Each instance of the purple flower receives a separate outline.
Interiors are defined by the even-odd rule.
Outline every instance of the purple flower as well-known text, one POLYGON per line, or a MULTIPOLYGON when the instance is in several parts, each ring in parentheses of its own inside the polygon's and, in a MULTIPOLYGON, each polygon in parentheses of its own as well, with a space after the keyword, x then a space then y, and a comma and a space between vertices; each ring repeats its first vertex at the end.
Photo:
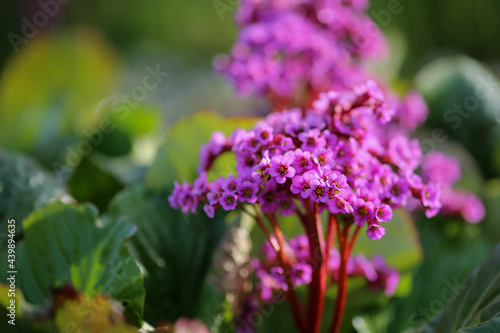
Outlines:
POLYGON ((340 198, 335 197, 328 201, 328 207, 329 211, 333 214, 339 214, 337 213, 346 214, 351 213, 353 212, 353 208, 349 202, 341 198, 340 198))
POLYGON ((484 218, 485 210, 481 201, 475 194, 460 190, 453 190, 450 188, 445 187, 441 192, 442 211, 445 215, 452 216, 461 215, 468 223, 478 223, 484 218))
POLYGON ((300 149, 296 149, 294 152, 294 160, 295 160, 293 165, 297 172, 300 173, 304 171, 305 170, 309 170, 313 167, 313 163, 311 157, 311 153, 308 151, 304 151, 300 149))
POLYGON ((371 261, 374 267, 377 274, 377 279, 373 281, 369 279, 368 287, 372 289, 383 289, 388 297, 393 295, 399 283, 400 277, 399 273, 395 269, 388 266, 382 256, 374 256, 371 261))
POLYGON ((422 164, 422 174, 425 180, 436 183, 440 184, 451 185, 460 179, 461 175, 459 163, 457 159, 447 156, 439 152, 431 152, 424 157, 422 164))
POLYGON ((314 163, 320 166, 323 166, 332 168, 335 166, 334 153, 331 149, 321 148, 316 151, 313 157, 313 159, 314 163))
POLYGON ((231 174, 229 174, 223 185, 222 189, 225 191, 233 193, 236 193, 238 189, 238 180, 231 174))
POLYGON ((305 260, 309 257, 310 253, 309 241, 307 236, 303 235, 300 235, 290 239, 289 244, 296 258, 299 262, 305 262, 305 260))
POLYGON ((373 240, 378 240, 382 238, 382 237, 385 233, 385 229, 379 225, 373 222, 368 225, 367 234, 368 238, 372 239, 373 240))
POLYGON ((269 126, 265 123, 258 123, 256 126, 255 139, 259 141, 259 143, 264 145, 268 144, 273 141, 273 128, 269 126))
POLYGON ((275 177, 277 184, 284 184, 287 178, 291 178, 296 174, 295 169, 292 165, 294 161, 294 157, 293 152, 288 152, 281 156, 276 156, 271 159, 271 166, 269 172, 272 177, 275 177))
POLYGON ((281 192, 279 196, 280 214, 280 216, 293 216, 295 213, 296 206, 295 204, 285 193, 281 192))
POLYGON ((288 286, 285 281, 285 273, 282 267, 277 266, 270 268, 270 276, 271 276, 277 281, 280 288, 285 291, 288 290, 288 286))
POLYGON ((344 189, 349 187, 346 176, 337 171, 333 171, 328 175, 328 179, 327 182, 329 186, 333 188, 335 192, 339 192, 337 193, 333 193, 336 195, 340 193, 340 191, 344 189))
POLYGON ((324 148, 326 145, 326 141, 325 139, 321 137, 321 132, 317 129, 313 129, 306 132, 300 133, 298 137, 298 138, 302 143, 301 148, 303 151, 307 151, 314 152, 319 149, 324 148))
POLYGON ((465 201, 460 211, 463 218, 467 221, 471 223, 477 223, 484 219, 485 213, 485 209, 480 199, 474 194, 468 193, 465 201))
POLYGON ((255 154, 249 151, 236 151, 235 154, 235 158, 237 163, 236 168, 239 177, 243 177, 250 176, 258 168, 259 160, 255 154))
POLYGON ((175 209, 181 208, 184 213, 191 212, 195 214, 198 203, 197 197, 192 193, 192 186, 184 182, 181 186, 175 181, 173 193, 168 199, 171 206, 175 209))
POLYGON ((428 115, 428 108, 423 98, 417 93, 411 90, 405 97, 400 104, 397 112, 397 116, 399 124, 409 131, 412 132, 420 125, 424 122, 428 115))
MULTIPOLYGON (((274 260, 276 257, 276 251, 268 240, 266 240, 262 245, 259 250, 261 254, 262 253, 265 256, 266 260, 274 260)), ((275 239, 272 240, 275 241, 275 239)))
POLYGON ((257 194, 259 189, 258 185, 248 180, 244 180, 238 187, 238 196, 239 200, 243 202, 245 201, 251 204, 253 204, 258 201, 257 200, 257 194))
POLYGON ((235 209, 237 204, 237 195, 231 192, 223 192, 219 200, 219 202, 223 209, 227 211, 230 211, 235 209))
POLYGON ((410 194, 410 190, 408 182, 403 178, 402 178, 392 185, 388 194, 388 196, 391 200, 392 203, 396 205, 405 205, 406 201, 410 194))
POLYGON ((259 204, 261 204, 261 208, 263 212, 268 213, 276 213, 280 206, 278 199, 277 184, 275 181, 269 181, 265 186, 264 190, 259 192, 258 199, 259 204))
POLYGON ((312 280, 312 269, 310 265, 308 264, 301 263, 297 263, 292 266, 291 271, 291 280, 293 285, 295 286, 299 286, 305 284, 309 284, 312 280))
POLYGON ((376 209, 375 218, 380 222, 387 222, 391 220, 393 216, 392 209, 389 205, 383 204, 376 209))
POLYGON ((440 191, 439 186, 433 183, 429 183, 422 188, 421 193, 421 198, 422 204, 426 209, 426 217, 430 218, 436 215, 439 211, 441 207, 440 198, 440 191))
POLYGON ((302 175, 296 176, 292 179, 291 192, 295 194, 299 194, 300 192, 301 197, 304 199, 308 198, 311 194, 312 190, 311 191, 311 186, 310 184, 312 180, 316 178, 314 173, 312 172, 306 172, 306 173, 302 175))
POLYGON ((193 191, 192 191, 195 196, 200 196, 206 193, 206 192, 208 188, 208 183, 207 176, 205 172, 204 172, 200 174, 199 178, 194 181, 193 186, 193 191))
POLYGON ((369 281, 375 281, 377 278, 377 274, 374 267, 371 262, 367 260, 363 254, 351 256, 347 264, 347 270, 349 275, 356 275, 363 276, 369 281))
POLYGON ((208 217, 213 218, 215 213, 215 211, 214 206, 207 204, 203 207, 205 213, 206 213, 208 217))
POLYGON ((397 135, 393 137, 389 144, 388 154, 388 158, 400 169, 403 174, 407 174, 413 172, 419 166, 422 154, 418 140, 415 139, 410 141, 409 139, 402 135, 397 135))
POLYGON ((323 203, 327 202, 329 198, 329 194, 328 192, 329 188, 327 183, 322 179, 317 177, 314 177, 309 183, 310 189, 306 191, 308 191, 313 201, 318 202, 323 202, 323 203))
POLYGON ((354 214, 354 220, 356 224, 361 226, 365 224, 365 223, 368 219, 372 219, 374 217, 375 209, 374 204, 370 201, 366 201, 360 198, 356 199, 353 204, 354 214))

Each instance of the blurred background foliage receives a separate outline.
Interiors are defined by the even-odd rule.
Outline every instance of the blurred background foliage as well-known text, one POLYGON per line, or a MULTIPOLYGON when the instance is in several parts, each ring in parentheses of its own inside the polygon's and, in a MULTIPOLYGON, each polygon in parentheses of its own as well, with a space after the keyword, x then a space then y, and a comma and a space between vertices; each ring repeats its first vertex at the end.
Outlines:
MULTIPOLYGON (((185 225, 176 224, 186 216, 167 208, 166 195, 173 179, 192 177, 196 166, 197 149, 213 130, 228 131, 236 126, 249 126, 252 117, 264 115, 268 108, 262 100, 237 97, 227 82, 212 70, 212 57, 230 49, 236 35, 232 16, 237 0, 220 0, 225 9, 218 12, 212 0, 88 1, 73 0, 59 6, 47 23, 22 43, 11 42, 13 34, 22 36, 26 26, 43 8, 37 0, 3 0, 0 4, 0 27, 3 37, 0 47, 0 148, 32 156, 28 159, 18 154, 2 153, 0 160, 0 212, 2 229, 6 216, 22 219, 33 210, 55 200, 90 202, 98 208, 104 223, 111 223, 124 216, 139 228, 127 246, 132 256, 140 262, 146 288, 160 284, 166 275, 171 280, 155 293, 146 295, 146 320, 154 325, 162 320, 174 321, 177 317, 198 315, 211 327, 222 327, 231 317, 219 293, 205 281, 213 255, 228 225, 239 227, 245 224, 234 217, 220 217, 208 228, 205 219, 197 217, 185 225), (158 67, 168 76, 153 89, 145 89, 145 96, 133 98, 144 84, 144 78, 158 67), (221 310, 221 316, 208 316, 205 308, 221 310), (227 121, 206 111, 240 118, 227 121), (187 248, 181 255, 175 252, 180 240, 187 248), (206 112, 191 118, 199 110, 206 112), (174 237, 171 244, 163 240, 174 237)), ((370 13, 389 39, 392 51, 390 58, 373 68, 382 76, 388 76, 397 91, 415 88, 423 94, 430 107, 430 116, 418 136, 427 143, 426 150, 442 150, 461 159, 464 178, 460 185, 480 195, 486 206, 486 219, 480 225, 469 225, 459 219, 435 218, 429 221, 419 217, 412 219, 403 212, 398 217, 401 223, 388 232, 381 251, 387 254, 390 263, 403 270, 403 279, 395 298, 388 302, 375 295, 360 306, 363 316, 353 310, 344 332, 353 332, 352 321, 358 332, 400 331, 411 326, 410 316, 421 308, 428 308, 444 288, 444 281, 461 280, 488 255, 494 244, 500 241, 500 100, 500 0, 400 0, 400 13, 389 13, 388 0, 373 0, 370 13), (484 86, 484 78, 491 93, 480 100, 476 111, 463 114, 453 113, 453 121, 444 114, 456 104, 464 104, 467 97, 476 95, 478 87, 484 86), (437 128, 447 135, 445 142, 429 139, 437 128), (391 236, 398 245, 391 249, 391 236)), ((255 244, 253 252, 257 250, 262 237, 245 225, 255 244)), ((358 251, 374 251, 374 244, 367 241, 359 244, 358 251)), ((269 320, 262 330, 276 331, 273 325, 282 321, 269 320)), ((296 234, 291 221, 288 235, 296 234)), ((272 318, 288 311, 277 309, 272 318)), ((230 170, 224 164, 219 172, 230 170)), ((355 284, 350 292, 359 293, 355 284)))

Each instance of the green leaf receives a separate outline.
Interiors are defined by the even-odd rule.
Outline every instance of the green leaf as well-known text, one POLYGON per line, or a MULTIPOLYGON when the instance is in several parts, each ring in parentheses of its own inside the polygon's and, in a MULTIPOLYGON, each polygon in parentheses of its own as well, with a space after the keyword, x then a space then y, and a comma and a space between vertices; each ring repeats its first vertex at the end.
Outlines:
POLYGON ((159 320, 167 320, 173 322, 180 317, 192 317, 196 315, 204 282, 210 267, 213 254, 225 232, 225 223, 220 215, 216 215, 216 219, 210 219, 203 213, 186 215, 171 208, 167 200, 169 191, 156 192, 141 185, 136 185, 128 188, 118 194, 112 201, 103 219, 108 224, 125 217, 139 228, 137 232, 128 244, 130 250, 133 255, 144 266, 145 282, 147 293, 145 308, 145 320, 155 325, 159 320))
POLYGON ((442 333, 455 332, 459 329, 459 332, 497 332, 500 328, 500 324, 498 316, 493 317, 485 322, 478 325, 473 328, 471 326, 479 322, 480 319, 486 319, 485 314, 492 312, 493 307, 490 307, 497 301, 500 296, 500 269, 500 244, 498 244, 485 262, 472 273, 460 287, 457 297, 431 322, 425 327, 417 331, 430 333, 437 332, 442 333))
POLYGON ((65 148, 76 139, 75 133, 81 134, 83 130, 93 128, 100 117, 96 109, 102 99, 111 93, 117 81, 118 75, 117 57, 100 36, 88 30, 81 30, 55 35, 46 34, 29 42, 8 64, 2 74, 0 82, 0 120, 1 127, 0 142, 2 146, 10 149, 33 153, 44 164, 48 165, 65 153, 65 148))
POLYGON ((68 201, 72 200, 71 198, 53 176, 43 170, 34 159, 18 154, 11 153, 4 151, 0 153, 0 227, 2 231, 6 229, 5 225, 7 220, 14 219, 17 221, 16 226, 16 234, 22 234, 22 229, 21 221, 32 211, 54 201, 68 201))
POLYGON ((499 332, 500 330, 500 314, 499 312, 496 316, 490 319, 475 326, 461 329, 456 333, 492 333, 499 332))
MULTIPOLYGON (((141 273, 133 258, 129 253, 123 241, 132 236, 136 228, 122 219, 104 227, 100 226, 96 209, 89 205, 71 205, 53 204, 35 211, 23 221, 25 234, 23 240, 16 245, 16 256, 17 282, 27 302, 40 305, 50 298, 52 288, 70 284, 86 295, 92 296, 103 293, 123 303, 128 318, 138 326, 142 320, 143 306, 145 293, 141 273)), ((7 271, 3 265, 6 260, 2 260, 2 274, 7 271)))
POLYGON ((476 267, 478 262, 484 260, 490 252, 492 246, 484 236, 478 233, 479 225, 466 223, 462 220, 452 220, 438 216, 430 220, 424 217, 416 221, 418 233, 424 254, 423 260, 413 272, 412 277, 412 291, 404 298, 391 298, 391 306, 394 310, 389 328, 389 332, 401 332, 409 327, 417 327, 433 319, 450 301, 449 284, 454 285, 466 278, 470 271, 476 267))
POLYGON ((171 185, 175 181, 181 181, 185 179, 192 182, 197 176, 196 169, 198 165, 198 160, 200 147, 208 141, 214 131, 222 131, 225 135, 229 135, 235 128, 250 128, 254 123, 256 119, 252 118, 234 118, 224 119, 210 113, 202 112, 190 117, 182 120, 172 127, 167 134, 163 147, 159 150, 155 161, 149 170, 146 176, 146 184, 153 189, 160 189, 171 185))
POLYGON ((105 209, 107 205, 114 196, 117 193, 124 188, 123 184, 112 174, 103 168, 93 160, 95 158, 84 158, 78 166, 67 183, 70 192, 75 199, 79 202, 90 202, 97 206, 101 211, 105 209))
MULTIPOLYGON (((460 142, 474 157, 478 161, 483 173, 489 178, 496 176, 500 170, 498 164, 495 169, 493 152, 497 143, 500 124, 496 116, 497 111, 500 107, 500 98, 495 89, 499 82, 494 73, 475 60, 465 56, 454 56, 436 60, 426 65, 418 74, 415 81, 417 87, 428 103, 430 112, 427 122, 428 128, 443 130, 447 137, 460 142)), ((434 142, 439 150, 442 142, 434 142)))

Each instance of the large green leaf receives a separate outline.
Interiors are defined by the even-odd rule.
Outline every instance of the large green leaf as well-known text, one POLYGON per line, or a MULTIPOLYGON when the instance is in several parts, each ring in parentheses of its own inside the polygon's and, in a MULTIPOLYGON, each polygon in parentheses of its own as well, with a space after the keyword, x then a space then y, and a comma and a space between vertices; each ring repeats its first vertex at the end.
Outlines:
MULTIPOLYGON (((495 74, 473 59, 463 56, 455 56, 436 60, 430 63, 423 68, 416 77, 416 86, 422 93, 429 105, 430 113, 426 123, 432 129, 441 129, 447 137, 456 140, 466 147, 479 163, 483 173, 488 177, 494 177, 500 170, 494 166, 494 156, 492 152, 499 141, 498 132, 500 124, 496 115, 500 105, 500 98, 496 91, 498 84, 498 79, 495 74)), ((438 150, 443 142, 433 142, 438 150)))
POLYGON ((389 328, 389 332, 400 332, 409 327, 416 327, 430 320, 442 310, 450 296, 448 295, 449 285, 454 285, 465 279, 469 272, 477 266, 478 261, 483 261, 491 250, 492 246, 483 235, 479 234, 480 225, 467 224, 462 220, 452 220, 438 216, 430 220, 424 217, 416 221, 418 233, 424 254, 423 259, 412 275, 411 292, 404 298, 395 298, 391 300, 391 306, 394 310, 389 328), (441 296, 444 290, 445 298, 441 296))
POLYGON ((498 314, 490 319, 483 322, 475 326, 464 328, 456 332, 458 333, 494 333, 499 331, 500 329, 500 313, 498 313, 498 314))
POLYGON ((0 82, 0 144, 7 148, 33 153, 41 161, 48 165, 61 158, 68 144, 73 143, 76 138, 75 134, 94 127, 100 116, 96 109, 101 101, 113 90, 117 81, 118 69, 116 55, 97 33, 86 30, 55 35, 44 35, 29 42, 8 64, 2 74, 0 82))
MULTIPOLYGON (((97 209, 89 205, 73 205, 53 204, 35 211, 23 221, 24 239, 17 244, 15 265, 18 287, 22 290, 27 302, 35 304, 42 304, 50 298, 52 289, 69 283, 84 294, 92 296, 102 293, 122 302, 128 317, 135 324, 141 324, 145 293, 141 273, 133 258, 129 253, 123 240, 129 238, 135 231, 135 227, 122 219, 103 227, 98 219, 97 209)), ((6 274, 6 258, 2 257, 2 274, 6 274)))
POLYGON ((4 151, 0 153, 0 226, 1 230, 5 230, 5 222, 10 219, 15 219, 17 223, 16 233, 20 234, 22 230, 21 221, 30 213, 35 209, 39 208, 53 201, 65 201, 72 200, 59 183, 51 175, 47 173, 32 159, 19 154, 15 154, 4 151))
POLYGON ((455 299, 431 322, 424 328, 417 330, 419 332, 431 333, 436 332, 442 333, 462 332, 482 332, 487 333, 500 331, 500 324, 498 313, 493 313, 498 311, 498 299, 500 296, 500 244, 498 244, 490 255, 482 265, 475 270, 457 290, 455 299))
POLYGON ((203 112, 182 120, 172 127, 167 134, 164 145, 158 152, 155 162, 150 168, 146 176, 146 183, 150 188, 159 189, 169 186, 175 181, 181 181, 185 179, 192 182, 196 177, 196 168, 198 164, 199 150, 201 145, 207 143, 214 131, 221 131, 227 135, 233 130, 237 128, 250 128, 255 122, 255 118, 233 118, 225 119, 213 114, 203 112))
POLYGON ((145 320, 153 324, 161 320, 168 320, 173 322, 180 317, 192 317, 196 315, 202 287, 211 264, 212 256, 225 231, 225 225, 223 219, 217 214, 215 219, 210 219, 203 213, 188 215, 172 209, 169 205, 167 198, 169 191, 156 192, 148 189, 141 185, 137 185, 127 188, 118 194, 111 202, 106 214, 103 218, 107 224, 125 217, 139 227, 137 233, 128 245, 131 252, 144 267, 145 283, 147 292, 145 310, 145 320))

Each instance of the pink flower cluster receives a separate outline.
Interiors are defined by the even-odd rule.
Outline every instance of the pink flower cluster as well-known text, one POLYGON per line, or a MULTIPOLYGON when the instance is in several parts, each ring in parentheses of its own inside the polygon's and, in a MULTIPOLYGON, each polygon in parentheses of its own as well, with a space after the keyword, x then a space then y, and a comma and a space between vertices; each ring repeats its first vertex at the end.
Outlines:
POLYGON ((462 190, 453 189, 452 185, 458 181, 462 177, 458 160, 436 151, 428 154, 424 157, 422 165, 422 177, 426 180, 439 184, 441 191, 442 212, 446 215, 460 215, 467 221, 471 223, 478 223, 485 217, 485 209, 480 199, 475 194, 462 190))
POLYGON ((381 32, 364 11, 368 6, 368 0, 242 0, 236 18, 239 30, 239 34, 229 56, 218 56, 214 62, 215 67, 227 76, 240 93, 247 94, 253 92, 264 95, 275 95, 289 97, 303 93, 304 89, 319 92, 332 89, 342 89, 363 83, 367 77, 362 66, 362 59, 377 58, 387 53, 387 45, 381 32))
POLYGON ((273 113, 257 123, 251 131, 238 130, 226 139, 221 133, 215 133, 209 143, 202 147, 200 155, 200 177, 192 184, 176 184, 169 201, 172 207, 194 212, 201 203, 207 215, 213 217, 218 208, 229 211, 237 208, 238 204, 258 204, 264 213, 292 215, 304 208, 317 204, 319 212, 326 210, 333 214, 348 214, 358 226, 366 226, 368 238, 379 239, 385 234, 385 229, 379 224, 392 220, 392 209, 405 206, 410 196, 418 199, 425 209, 428 217, 434 216, 440 209, 440 187, 434 183, 424 184, 415 171, 419 167, 422 154, 417 140, 411 140, 400 132, 390 137, 382 129, 389 126, 395 111, 385 100, 382 92, 372 80, 364 85, 342 92, 330 92, 322 94, 309 110, 294 109, 273 113), (231 175, 208 182, 206 173, 220 153, 231 150, 235 153, 237 177, 231 175))
MULTIPOLYGON (((393 296, 399 282, 399 273, 393 268, 389 267, 381 256, 376 256, 370 261, 362 254, 350 256, 347 266, 347 272, 350 277, 361 277, 366 279, 368 288, 374 290, 383 290, 387 296, 393 296)), ((276 290, 287 291, 289 287, 285 281, 285 273, 279 264, 275 251, 268 241, 261 248, 260 252, 264 255, 263 259, 252 259, 252 265, 259 280, 255 288, 259 294, 259 298, 264 301, 271 300, 276 290)), ((309 241, 305 235, 299 235, 289 240, 289 248, 287 248, 287 255, 291 263, 290 278, 294 287, 310 283, 312 279, 312 272, 316 264, 310 254, 310 248, 309 241)), ((329 251, 329 258, 327 266, 333 281, 332 282, 336 281, 340 264, 340 254, 336 248, 332 247, 329 251)))

